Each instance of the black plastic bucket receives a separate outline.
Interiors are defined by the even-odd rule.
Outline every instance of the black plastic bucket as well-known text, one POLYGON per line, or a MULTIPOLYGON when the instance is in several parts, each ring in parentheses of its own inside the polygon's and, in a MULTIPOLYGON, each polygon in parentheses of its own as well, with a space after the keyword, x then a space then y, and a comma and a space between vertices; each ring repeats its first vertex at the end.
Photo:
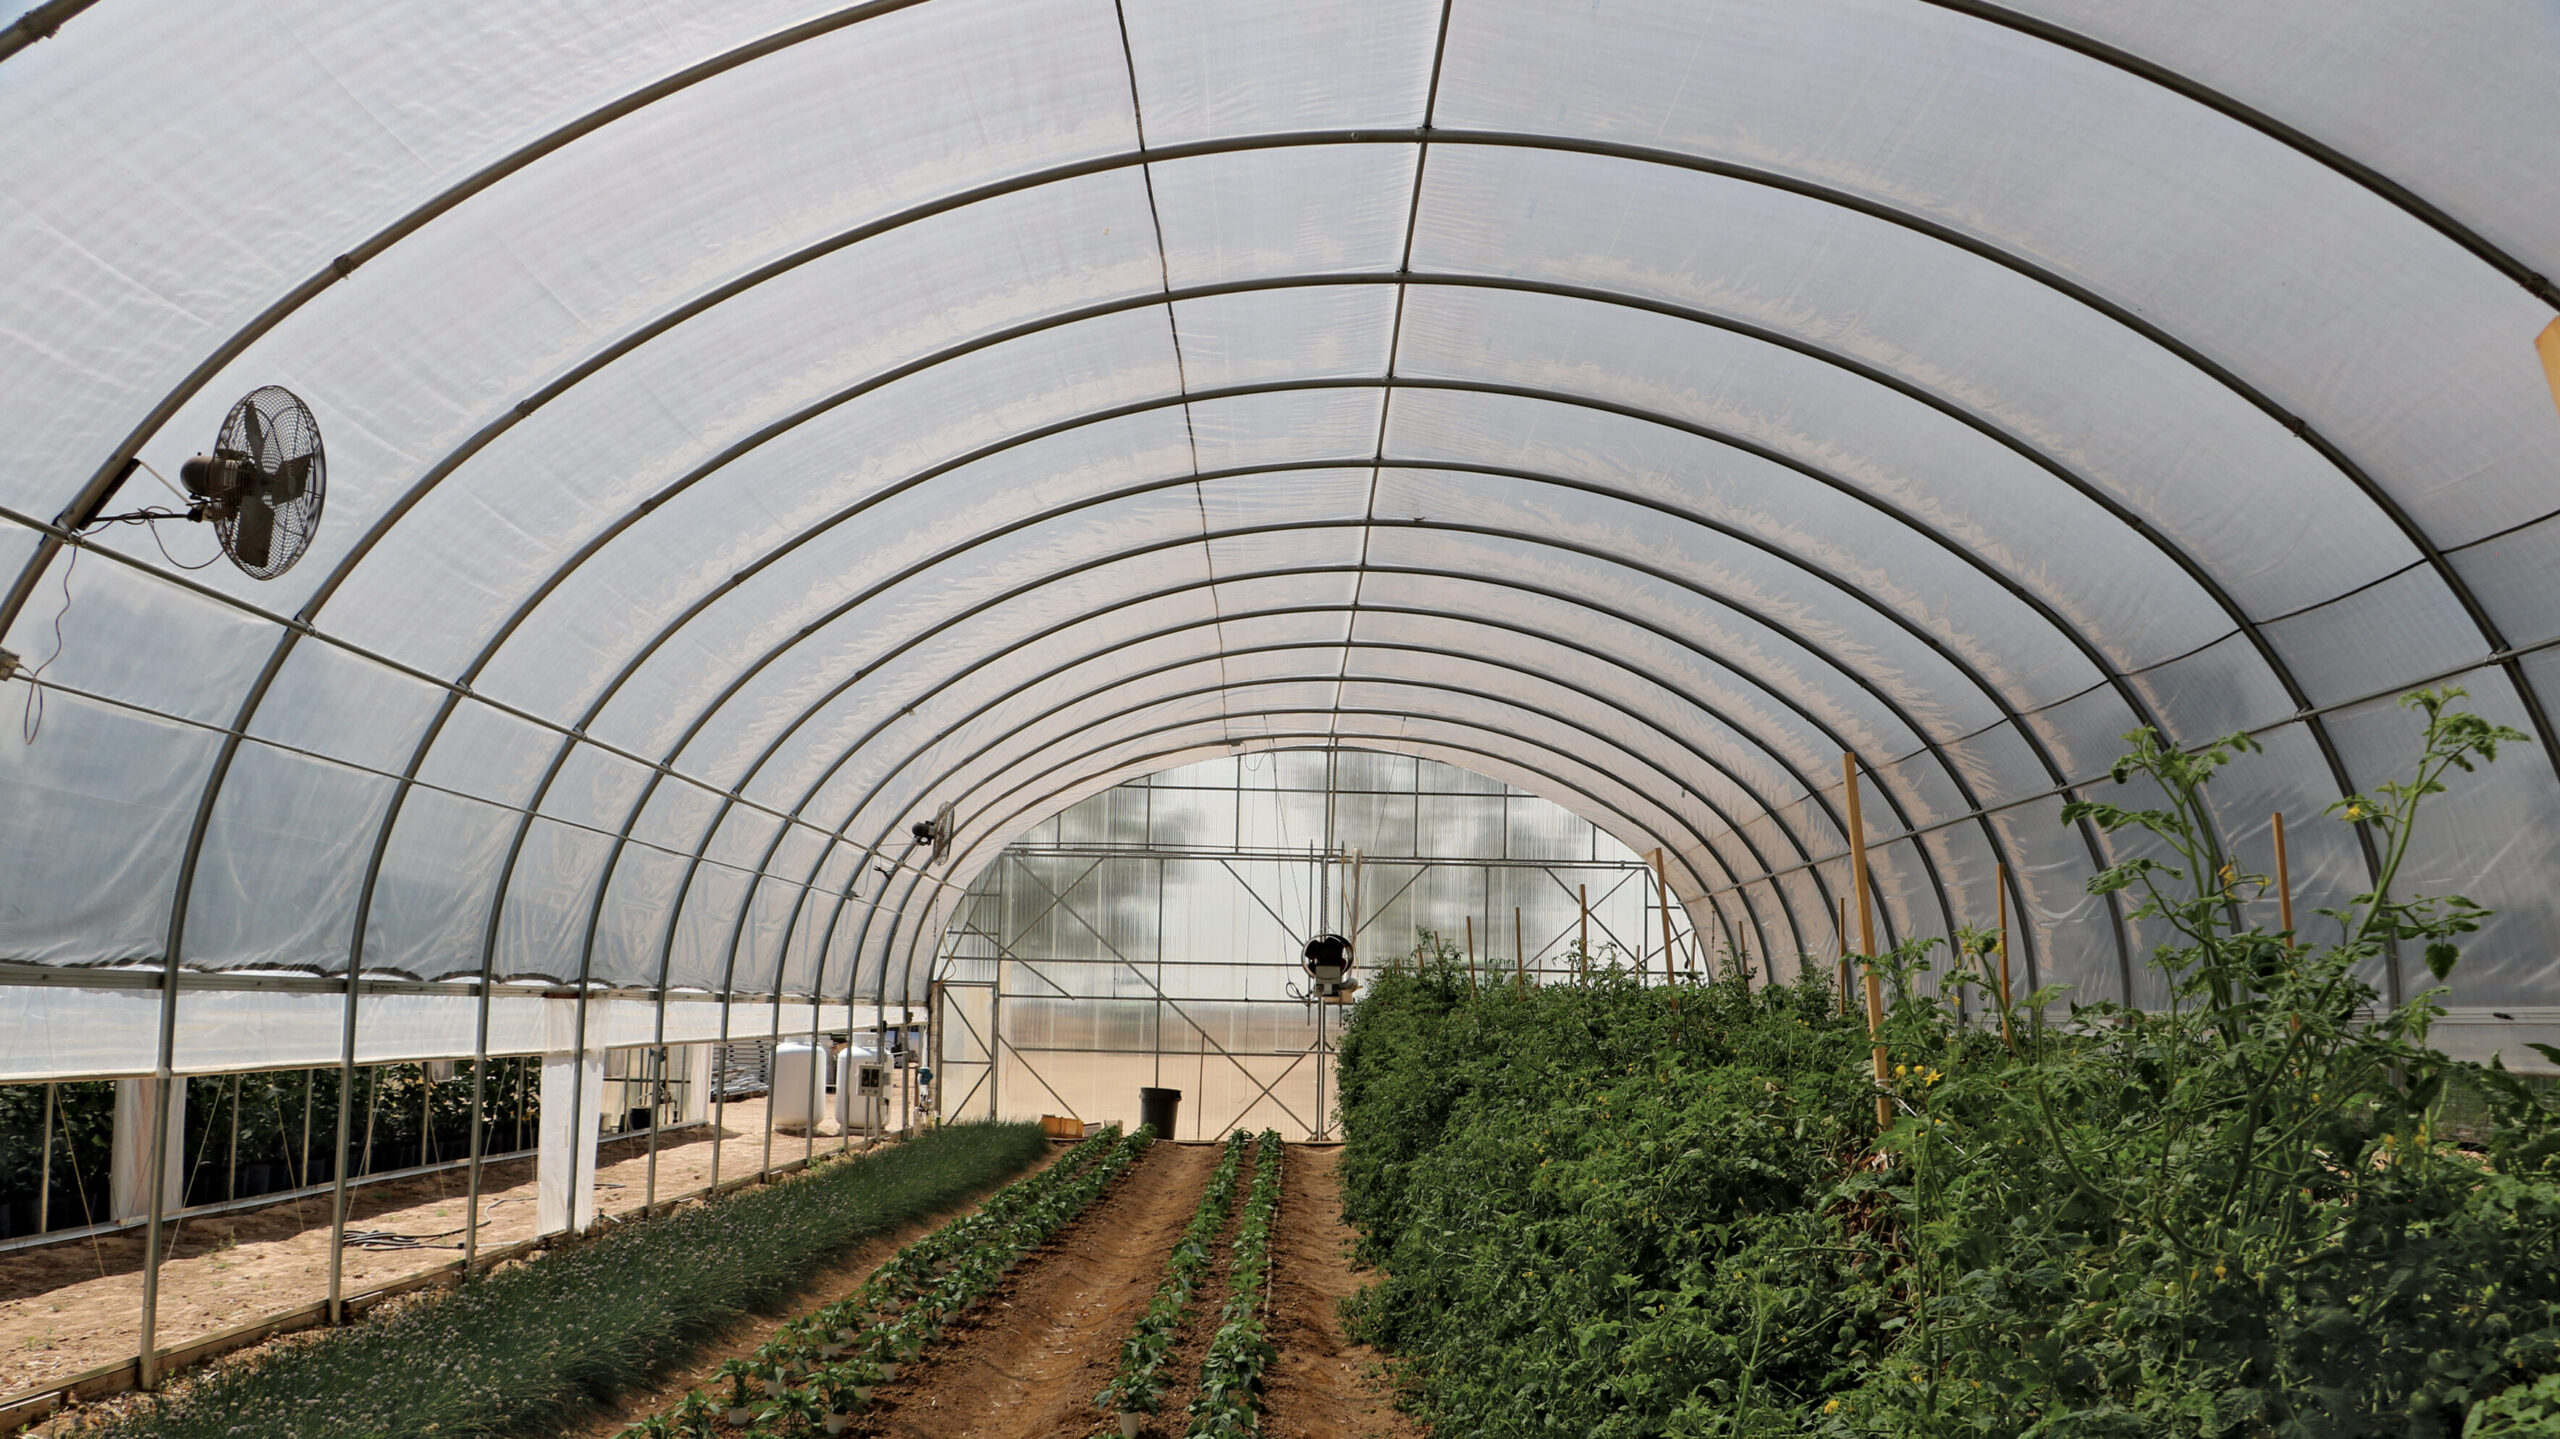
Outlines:
POLYGON ((1183 1092, 1177 1089, 1142 1087, 1140 1091, 1141 1124, 1154 1127, 1158 1138, 1169 1140, 1173 1138, 1178 1109, 1183 1092))

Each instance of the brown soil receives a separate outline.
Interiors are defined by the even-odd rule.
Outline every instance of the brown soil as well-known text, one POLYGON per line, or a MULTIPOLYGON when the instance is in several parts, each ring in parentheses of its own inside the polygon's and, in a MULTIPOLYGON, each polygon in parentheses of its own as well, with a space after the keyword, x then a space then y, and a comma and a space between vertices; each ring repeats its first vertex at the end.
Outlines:
MULTIPOLYGON (((713 1372, 730 1358, 751 1355, 793 1316, 811 1312, 855 1292, 900 1246, 978 1205, 996 1186, 991 1186, 951 1208, 864 1245, 815 1278, 785 1313, 758 1317, 737 1325, 700 1353, 692 1366, 665 1374, 646 1391, 634 1392, 582 1425, 564 1432, 563 1439, 608 1439, 644 1416, 675 1406, 691 1389, 716 1387, 713 1372)), ((1004 1182, 1011 1183, 1051 1164, 1072 1146, 1060 1141, 1040 1163, 1004 1182)))
POLYGON ((1200 1372, 1231 1291, 1232 1249, 1249 1197, 1257 1165, 1254 1150, 1248 1147, 1241 1163, 1227 1220, 1212 1248, 1212 1258, 1194 1295, 1160 1371, 1167 1381, 1159 1396, 1159 1410, 1144 1423, 1141 1433, 1148 1436, 1179 1436, 1185 1432, 1187 1409, 1200 1392, 1200 1372))
POLYGON ((1116 1370, 1118 1347, 1160 1280, 1165 1257, 1191 1217, 1218 1159, 1217 1147, 1160 1144, 1104 1198, 1022 1267, 962 1324, 955 1326, 894 1384, 882 1387, 879 1402, 854 1433, 912 1439, 1071 1439, 1095 1433, 1107 1422, 1092 1401, 1116 1370))
POLYGON ((1279 1356, 1265 1378, 1263 1434, 1278 1439, 1419 1439, 1427 1430, 1393 1407, 1394 1392, 1381 1354, 1346 1337, 1338 1303, 1363 1285, 1350 1264, 1354 1235, 1341 1221, 1337 1148, 1290 1146, 1284 1160, 1282 1204, 1275 1237, 1270 1334, 1279 1356))
MULTIPOLYGON (((134 1356, 139 1338, 144 1238, 139 1229, 0 1254, 0 1397, 37 1389, 134 1356)), ((326 1298, 330 1202, 326 1195, 178 1223, 162 1270, 157 1342, 166 1348, 326 1298)), ((434 1242, 450 1247, 345 1251, 343 1289, 351 1297, 458 1260, 468 1175, 456 1170, 351 1191, 349 1227, 427 1236, 455 1230, 434 1242)), ((497 1247, 532 1237, 536 1212, 534 1162, 526 1159, 488 1166, 484 1178, 482 1246, 497 1247)), ((707 1186, 713 1137, 708 1125, 660 1135, 656 1192, 661 1203, 707 1186)), ((647 1188, 646 1142, 612 1141, 600 1156, 598 1206, 606 1215, 637 1211, 647 1188)), ((764 1158, 764 1101, 727 1104, 720 1159, 723 1180, 755 1171, 764 1158)), ((772 1162, 782 1165, 801 1158, 808 1143, 798 1134, 776 1134, 772 1162)), ((835 1146, 839 1137, 824 1129, 816 1141, 821 1152, 835 1146)))

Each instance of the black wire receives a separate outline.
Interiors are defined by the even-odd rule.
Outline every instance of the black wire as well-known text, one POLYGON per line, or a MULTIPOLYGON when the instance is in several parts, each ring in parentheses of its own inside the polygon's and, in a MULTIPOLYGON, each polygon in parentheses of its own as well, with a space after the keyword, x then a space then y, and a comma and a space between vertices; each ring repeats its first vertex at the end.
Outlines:
MULTIPOLYGON (((218 549, 215 555, 200 563, 191 565, 176 561, 167 549, 156 524, 149 524, 148 529, 158 548, 170 565, 184 571, 194 571, 206 568, 223 558, 223 553, 218 549)), ((153 518, 194 518, 183 514, 165 514, 153 518)))

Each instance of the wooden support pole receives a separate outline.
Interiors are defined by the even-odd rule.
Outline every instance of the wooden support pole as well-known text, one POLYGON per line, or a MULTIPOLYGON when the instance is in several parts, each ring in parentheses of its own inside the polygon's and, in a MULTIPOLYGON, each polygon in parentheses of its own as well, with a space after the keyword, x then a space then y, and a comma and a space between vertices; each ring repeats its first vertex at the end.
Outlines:
POLYGON ((1528 984, 1522 911, 1520 907, 1515 907, 1515 962, 1517 982, 1524 994, 1528 984))
POLYGON ((1998 923, 1998 995, 2001 1008, 2001 1030, 2004 1046, 2010 1053, 2015 1054, 2010 1018, 2011 995, 2009 895, 2005 865, 1998 865, 1994 867, 1998 923))
POLYGON ((1478 987, 1477 968, 1471 915, 1465 917, 1466 943, 1471 993, 1478 987))
POLYGON ((1589 955, 1588 948, 1589 908, 1587 889, 1587 883, 1577 883, 1579 913, 1579 946, 1577 963, 1576 982, 1581 984, 1587 977, 1589 955))
POLYGON ((2272 827, 2281 927, 2285 932, 2287 949, 2295 947, 2293 932, 2295 927, 2288 850, 2284 817, 2280 811, 2272 815, 2272 827))
POLYGON ((1880 1130, 1891 1128, 1892 1112, 1887 1090, 1888 1078, 1887 1050, 1880 1037, 1883 1009, 1879 977, 1874 964, 1875 945, 1872 898, 1870 894, 1868 864, 1856 763, 1853 754, 1843 753, 1842 764, 1850 838, 1854 892, 1857 908, 1861 953, 1866 956, 1864 989, 1871 1042, 1872 1071, 1876 1087, 1876 1112, 1880 1130))
POLYGON ((1661 925, 1666 985, 1676 983, 1672 937, 1672 926, 1664 849, 1658 846, 1651 852, 1658 899, 1661 909, 1661 925))

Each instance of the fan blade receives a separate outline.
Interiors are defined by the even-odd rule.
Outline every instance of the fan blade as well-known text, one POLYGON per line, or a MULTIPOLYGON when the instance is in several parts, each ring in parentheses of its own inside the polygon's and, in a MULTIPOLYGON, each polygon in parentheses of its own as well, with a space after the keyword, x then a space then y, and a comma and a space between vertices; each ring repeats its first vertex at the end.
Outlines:
POLYGON ((283 462, 271 475, 268 489, 279 506, 289 504, 302 498, 306 490, 310 459, 306 454, 283 462))
POLYGON ((266 461, 266 437, 264 421, 253 398, 241 406, 249 456, 253 464, 263 468, 266 461))
POLYGON ((272 498, 254 491, 241 498, 233 535, 233 555, 244 568, 254 571, 266 568, 271 558, 276 512, 272 498))

